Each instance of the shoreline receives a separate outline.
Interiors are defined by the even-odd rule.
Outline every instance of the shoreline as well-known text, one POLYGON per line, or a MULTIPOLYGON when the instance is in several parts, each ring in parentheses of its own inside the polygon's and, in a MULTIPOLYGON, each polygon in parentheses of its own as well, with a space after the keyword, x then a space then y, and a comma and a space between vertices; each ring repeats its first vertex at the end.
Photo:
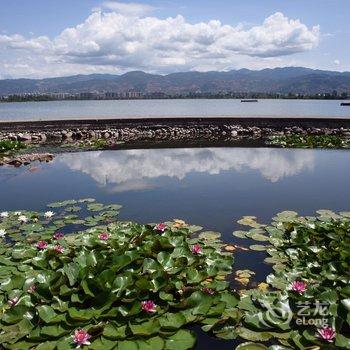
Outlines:
POLYGON ((84 140, 105 140, 117 142, 170 140, 230 140, 240 137, 266 138, 271 136, 306 135, 329 135, 346 137, 350 136, 350 119, 340 118, 282 118, 278 117, 274 118, 229 117, 213 118, 165 118, 109 119, 84 119, 11 122, 0 122, 0 140, 8 139, 14 141, 19 141, 37 144, 49 141, 54 142, 84 140))
POLYGON ((239 125, 253 127, 262 127, 281 128, 289 126, 312 127, 331 127, 335 128, 346 127, 350 127, 350 114, 349 118, 337 117, 307 117, 291 116, 287 117, 271 116, 252 116, 247 117, 237 116, 213 116, 209 117, 197 116, 173 116, 151 117, 129 117, 124 118, 114 117, 104 117, 98 118, 94 117, 81 119, 74 119, 67 117, 67 119, 37 120, 20 120, 10 121, 0 120, 0 132, 21 130, 22 131, 29 130, 29 131, 42 128, 48 128, 53 130, 64 126, 65 128, 84 127, 96 127, 100 128, 107 127, 126 127, 130 126, 137 127, 152 127, 161 125, 168 126, 180 125, 183 126, 196 125, 200 126, 229 124, 230 125, 239 125))
POLYGON ((197 115, 147 115, 141 116, 137 115, 115 116, 101 115, 103 116, 86 116, 82 117, 72 116, 68 116, 52 119, 44 119, 40 118, 34 119, 22 119, 8 120, 0 119, 0 132, 2 125, 16 123, 31 123, 35 124, 40 123, 56 123, 69 122, 77 124, 84 122, 91 122, 98 123, 102 121, 108 123, 112 121, 118 121, 122 122, 133 121, 149 121, 188 120, 221 120, 225 119, 234 121, 235 120, 308 120, 312 121, 319 120, 334 120, 343 121, 350 120, 350 107, 349 109, 349 116, 340 116, 332 115, 328 116, 310 115, 306 116, 296 115, 283 116, 275 115, 251 115, 246 116, 238 115, 213 115, 209 116, 197 115))
MULTIPOLYGON (((292 138, 296 144, 302 144, 305 137, 312 136, 322 138, 315 143, 315 147, 348 147, 350 138, 350 119, 338 118, 333 119, 315 118, 249 118, 223 117, 221 118, 159 118, 149 119, 145 118, 131 119, 91 119, 40 121, 10 122, 0 122, 0 141, 21 142, 29 149, 35 149, 34 160, 39 160, 37 152, 41 153, 51 147, 63 150, 96 150, 144 147, 185 147, 191 145, 199 147, 214 145, 225 147, 238 147, 249 144, 260 147, 283 147, 287 144, 285 138, 292 138), (274 138, 275 142, 271 142, 274 138)), ((24 164, 33 161, 29 153, 28 158, 8 157, 0 161, 0 165, 9 164, 24 164)), ((47 162, 47 154, 41 158, 47 162)))

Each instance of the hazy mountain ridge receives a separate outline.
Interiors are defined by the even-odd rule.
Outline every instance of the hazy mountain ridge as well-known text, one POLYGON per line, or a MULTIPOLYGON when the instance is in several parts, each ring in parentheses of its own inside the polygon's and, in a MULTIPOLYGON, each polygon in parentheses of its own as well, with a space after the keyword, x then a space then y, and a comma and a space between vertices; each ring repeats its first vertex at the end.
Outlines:
POLYGON ((67 92, 71 93, 96 91, 105 92, 124 92, 133 90, 144 93, 161 92, 169 94, 177 94, 193 92, 216 93, 225 91, 230 92, 302 93, 307 94, 326 93, 336 90, 340 93, 350 91, 350 72, 342 72, 315 70, 299 67, 288 67, 284 68, 266 69, 258 71, 244 69, 221 72, 212 71, 208 72, 186 72, 163 75, 150 74, 140 71, 129 72, 122 75, 103 74, 79 75, 64 77, 37 79, 12 79, 0 80, 0 95, 26 93, 46 93, 67 92))

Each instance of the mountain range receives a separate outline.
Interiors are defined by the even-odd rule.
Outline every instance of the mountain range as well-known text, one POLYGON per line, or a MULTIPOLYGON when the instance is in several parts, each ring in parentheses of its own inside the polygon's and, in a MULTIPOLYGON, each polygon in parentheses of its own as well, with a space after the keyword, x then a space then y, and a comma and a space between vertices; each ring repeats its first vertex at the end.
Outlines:
POLYGON ((121 75, 103 74, 79 75, 64 77, 37 79, 10 79, 0 80, 0 95, 31 93, 56 93, 65 92, 70 93, 93 92, 113 92, 120 93, 130 91, 136 91, 144 93, 162 92, 168 94, 185 94, 193 92, 211 93, 230 92, 289 93, 313 94, 322 93, 330 93, 335 90, 339 93, 350 92, 350 72, 325 71, 299 67, 286 67, 273 69, 253 70, 244 69, 221 72, 212 71, 208 72, 186 72, 163 75, 151 74, 140 71, 133 71, 121 75))

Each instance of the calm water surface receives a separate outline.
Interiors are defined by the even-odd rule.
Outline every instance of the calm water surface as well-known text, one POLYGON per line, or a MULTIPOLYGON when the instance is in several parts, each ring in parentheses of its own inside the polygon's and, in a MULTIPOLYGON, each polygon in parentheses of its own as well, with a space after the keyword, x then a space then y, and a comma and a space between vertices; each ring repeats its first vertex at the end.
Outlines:
POLYGON ((298 117, 350 117, 350 108, 340 106, 340 101, 296 100, 285 100, 267 99, 261 100, 257 103, 242 103, 238 100, 232 99, 182 99, 180 100, 124 100, 102 101, 60 101, 13 103, 0 103, 0 121, 11 120, 70 119, 127 117, 125 118, 172 116, 212 116, 255 116, 298 117))
MULTIPOLYGON (((242 215, 256 215, 261 222, 269 222, 272 216, 282 210, 294 210, 304 215, 312 215, 317 209, 350 210, 350 188, 349 183, 350 153, 346 151, 302 150, 235 148, 205 148, 199 149, 125 150, 61 154, 53 162, 45 164, 35 164, 17 169, 6 167, 0 168, 0 211, 25 209, 44 210, 47 203, 64 199, 92 197, 103 203, 118 203, 123 205, 120 216, 121 220, 133 220, 144 223, 162 221, 181 218, 193 224, 198 224, 208 229, 222 232, 224 241, 245 245, 249 243, 232 236, 232 231, 240 227, 235 223, 242 215)), ((261 281, 270 270, 269 266, 263 264, 264 253, 246 253, 236 252, 235 257, 235 268, 250 268, 257 272, 257 279, 261 281)), ((200 336, 197 349, 233 349, 235 342, 222 342, 207 336, 200 336)))

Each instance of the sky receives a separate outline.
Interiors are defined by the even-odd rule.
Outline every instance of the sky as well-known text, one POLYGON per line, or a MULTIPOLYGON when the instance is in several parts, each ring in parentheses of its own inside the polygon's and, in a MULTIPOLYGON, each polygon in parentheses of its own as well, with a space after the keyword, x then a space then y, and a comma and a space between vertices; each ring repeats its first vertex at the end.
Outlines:
POLYGON ((140 70, 151 73, 164 74, 182 71, 224 71, 243 68, 258 69, 291 66, 297 66, 340 71, 350 71, 350 26, 348 16, 350 12, 350 0, 168 0, 112 1, 85 0, 0 0, 0 79, 13 78, 38 78, 97 73, 121 74, 129 71, 140 70))

